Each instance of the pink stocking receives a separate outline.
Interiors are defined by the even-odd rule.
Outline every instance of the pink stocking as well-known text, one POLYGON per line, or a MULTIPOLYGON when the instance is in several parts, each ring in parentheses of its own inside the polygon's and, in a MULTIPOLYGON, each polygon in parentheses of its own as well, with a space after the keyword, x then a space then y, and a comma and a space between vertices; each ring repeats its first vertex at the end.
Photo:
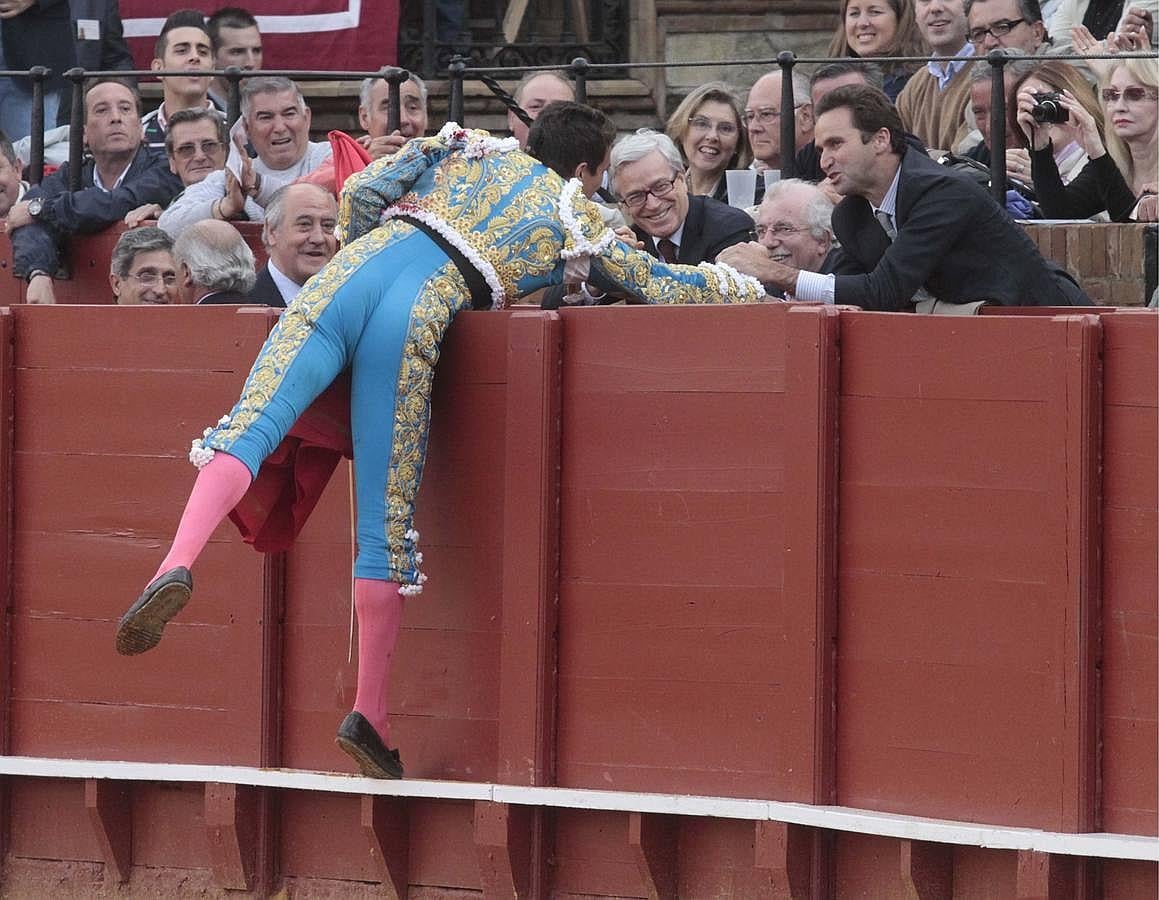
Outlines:
POLYGON ((237 458, 218 450, 211 461, 200 470, 191 493, 169 552, 153 579, 178 566, 191 567, 204 548, 214 530, 243 497, 252 480, 248 467, 237 458))
POLYGON ((387 713, 387 694, 389 671, 402 620, 403 600, 397 583, 380 580, 356 578, 354 584, 355 605, 358 619, 358 656, 357 689, 354 710, 363 715, 378 733, 384 744, 389 745, 387 713))

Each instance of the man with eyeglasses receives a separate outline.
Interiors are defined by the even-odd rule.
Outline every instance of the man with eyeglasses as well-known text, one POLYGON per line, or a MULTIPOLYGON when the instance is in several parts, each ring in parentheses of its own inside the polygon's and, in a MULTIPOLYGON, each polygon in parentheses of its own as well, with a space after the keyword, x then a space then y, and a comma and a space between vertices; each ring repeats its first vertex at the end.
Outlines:
MULTIPOLYGON (((770 260, 799 269, 821 273, 855 271, 845 266, 845 259, 839 248, 834 246, 831 219, 834 204, 818 186, 799 179, 789 179, 776 182, 770 186, 759 208, 756 228, 757 240, 767 251, 770 260)), ((783 295, 775 286, 765 285, 770 294, 783 295)))
MULTIPOLYGON (((780 143, 782 82, 782 75, 779 69, 762 76, 755 82, 749 92, 743 116, 747 129, 755 167, 759 171, 781 169, 782 151, 780 143)), ((807 77, 795 70, 792 75, 795 122, 795 146, 790 152, 794 155, 813 139, 813 114, 807 77)), ((758 178, 758 194, 764 186, 758 178)))
MULTIPOLYGON (((203 180, 212 172, 223 168, 226 158, 227 136, 224 117, 215 109, 180 109, 172 115, 165 139, 165 147, 170 171, 179 177, 186 188, 203 180)), ((130 227, 136 227, 146 220, 157 219, 163 212, 162 205, 150 203, 138 207, 125 216, 125 223, 130 227)))
POLYGON ((648 129, 640 129, 635 134, 622 137, 612 148, 609 171, 611 184, 644 249, 665 262, 692 265, 715 261, 717 254, 726 247, 752 238, 753 222, 747 213, 712 198, 690 194, 680 154, 673 141, 664 134, 648 129))
POLYGON ((1030 55, 1045 53, 1051 44, 1042 15, 1039 0, 965 0, 964 7, 968 24, 967 38, 980 55, 997 48, 1018 49, 1030 55))
POLYGON ((112 292, 118 305, 160 304, 165 305, 179 302, 178 273, 172 252, 173 240, 161 229, 154 227, 143 227, 124 232, 115 246, 111 258, 109 279, 112 292))

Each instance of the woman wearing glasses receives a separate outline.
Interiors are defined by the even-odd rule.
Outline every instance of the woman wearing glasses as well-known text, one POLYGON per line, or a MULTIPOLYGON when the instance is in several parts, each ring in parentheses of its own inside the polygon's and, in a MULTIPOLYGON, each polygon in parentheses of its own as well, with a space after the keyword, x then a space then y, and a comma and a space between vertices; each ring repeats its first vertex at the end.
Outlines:
POLYGON ((827 53, 828 57, 881 58, 885 76, 883 90, 893 102, 913 73, 918 68, 917 64, 894 62, 886 58, 927 56, 927 52, 916 26, 913 0, 841 0, 841 19, 831 39, 827 53))
POLYGON ((1029 140, 1034 184, 1044 216, 1051 218, 1086 218, 1106 210, 1112 221, 1156 221, 1156 174, 1159 169, 1159 60, 1134 58, 1117 62, 1100 92, 1108 125, 1104 142, 1095 118, 1069 90, 1063 92, 1057 101, 1073 123, 1073 132, 1090 161, 1070 184, 1063 185, 1056 165, 1048 127, 1034 116, 1038 101, 1029 90, 1019 89, 1016 94, 1016 121, 1029 140))
POLYGON ((708 196, 727 203, 726 170, 745 168, 751 163, 751 157, 743 129, 740 106, 730 86, 722 82, 709 82, 695 89, 684 98, 668 120, 666 132, 680 150, 687 167, 687 178, 690 194, 708 196))

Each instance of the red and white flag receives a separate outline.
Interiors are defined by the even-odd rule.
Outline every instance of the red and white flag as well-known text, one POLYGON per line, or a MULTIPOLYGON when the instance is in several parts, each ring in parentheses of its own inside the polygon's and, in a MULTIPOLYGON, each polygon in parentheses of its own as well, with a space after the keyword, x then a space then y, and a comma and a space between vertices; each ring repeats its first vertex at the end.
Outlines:
MULTIPOLYGON (((249 3, 236 4, 230 0, 222 0, 213 7, 201 7, 208 15, 213 9, 229 5, 242 5, 257 18, 263 38, 263 68, 272 70, 287 69, 339 71, 368 71, 396 63, 399 20, 399 0, 253 0, 249 3)), ((153 58, 154 42, 167 16, 177 9, 188 8, 190 4, 181 0, 121 0, 120 9, 126 38, 138 69, 148 69, 153 58)))

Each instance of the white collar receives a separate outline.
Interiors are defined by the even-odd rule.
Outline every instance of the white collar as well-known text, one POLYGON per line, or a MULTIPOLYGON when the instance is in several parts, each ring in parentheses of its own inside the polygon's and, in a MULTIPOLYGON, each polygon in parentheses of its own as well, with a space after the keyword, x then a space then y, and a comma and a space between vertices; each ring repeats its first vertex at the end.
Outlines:
POLYGON ((681 243, 685 223, 682 221, 679 227, 670 235, 665 238, 658 238, 654 236, 650 236, 657 251, 659 254, 659 241, 666 239, 675 245, 677 254, 681 243))
POLYGON ((268 263, 269 272, 275 284, 287 305, 294 299, 301 290, 302 286, 294 281, 279 270, 271 259, 268 263))

